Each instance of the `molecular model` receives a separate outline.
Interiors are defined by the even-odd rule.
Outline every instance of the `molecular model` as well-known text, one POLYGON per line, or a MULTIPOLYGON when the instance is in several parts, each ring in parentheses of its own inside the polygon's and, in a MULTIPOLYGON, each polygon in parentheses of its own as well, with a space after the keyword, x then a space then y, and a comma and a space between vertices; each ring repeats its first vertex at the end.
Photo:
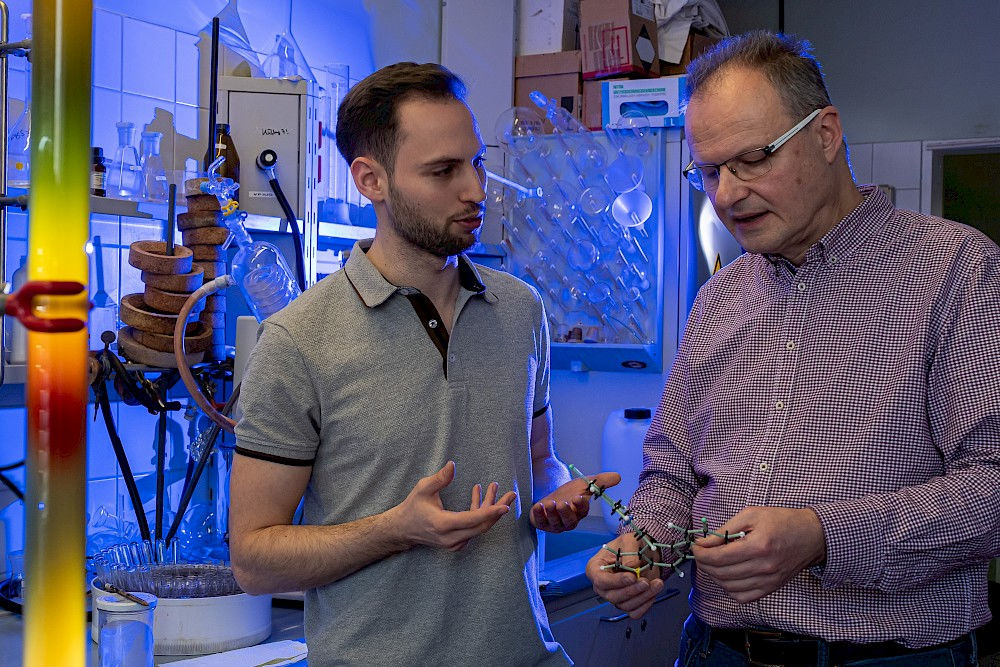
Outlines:
MULTIPOLYGON (((588 491, 596 498, 604 500, 611 508, 612 513, 616 515, 622 525, 631 530, 636 539, 643 544, 638 552, 626 552, 619 549, 612 549, 606 544, 601 548, 615 554, 615 563, 601 566, 602 570, 626 571, 634 573, 638 580, 643 571, 653 567, 669 568, 680 577, 685 576, 679 568, 686 560, 693 560, 694 556, 687 552, 695 538, 712 535, 722 538, 727 542, 744 537, 746 532, 730 534, 709 530, 707 518, 703 517, 700 528, 686 529, 670 522, 667 525, 669 529, 681 532, 685 539, 670 544, 655 542, 642 527, 634 525, 629 508, 620 500, 612 501, 601 487, 593 480, 589 480, 588 491), (641 563, 635 567, 629 567, 623 564, 623 557, 637 556, 641 563), (671 558, 673 562, 667 562, 666 558, 671 558), (656 558, 657 553, 661 554, 660 559, 656 558)), ((587 479, 585 475, 570 463, 568 467, 573 475, 579 478, 587 479)))

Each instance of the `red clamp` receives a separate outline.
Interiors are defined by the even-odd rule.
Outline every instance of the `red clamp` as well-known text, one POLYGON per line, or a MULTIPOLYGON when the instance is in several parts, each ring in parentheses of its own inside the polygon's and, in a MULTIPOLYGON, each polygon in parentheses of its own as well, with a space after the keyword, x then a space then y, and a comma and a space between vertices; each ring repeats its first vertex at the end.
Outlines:
MULTIPOLYGON (((46 295, 69 296, 79 294, 85 290, 85 286, 79 282, 69 281, 30 281, 21 286, 17 291, 0 301, 3 305, 4 313, 15 317, 29 330, 50 333, 79 331, 87 326, 85 321, 73 318, 41 318, 33 314, 33 301, 36 297, 46 295)), ((88 303, 89 309, 94 305, 88 303)))

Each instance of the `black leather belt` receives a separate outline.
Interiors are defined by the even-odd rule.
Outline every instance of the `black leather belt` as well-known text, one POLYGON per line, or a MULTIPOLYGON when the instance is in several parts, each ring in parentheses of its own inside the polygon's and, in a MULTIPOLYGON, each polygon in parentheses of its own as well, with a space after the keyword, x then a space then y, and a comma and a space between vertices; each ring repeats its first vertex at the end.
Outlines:
POLYGON ((799 666, 812 665, 817 662, 820 645, 826 645, 829 665, 839 665, 847 662, 904 656, 956 645, 968 639, 967 634, 951 642, 935 646, 912 649, 895 642, 885 642, 862 644, 841 641, 827 642, 822 639, 775 630, 752 630, 712 628, 711 633, 712 638, 743 654, 753 666, 799 666))

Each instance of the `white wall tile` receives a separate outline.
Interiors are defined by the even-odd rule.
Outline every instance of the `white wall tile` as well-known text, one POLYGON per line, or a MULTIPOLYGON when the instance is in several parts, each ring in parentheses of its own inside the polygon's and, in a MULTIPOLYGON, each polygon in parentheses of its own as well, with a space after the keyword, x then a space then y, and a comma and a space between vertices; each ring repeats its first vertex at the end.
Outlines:
POLYGON ((7 240, 27 240, 28 232, 28 220, 27 213, 14 207, 9 207, 7 216, 7 240))
POLYGON ((93 87, 92 92, 92 135, 91 142, 93 146, 100 146, 104 151, 105 157, 109 164, 113 159, 118 142, 118 136, 116 124, 121 119, 122 109, 122 96, 119 92, 103 88, 93 87))
POLYGON ((116 90, 120 90, 122 86, 122 16, 100 10, 95 10, 94 16, 93 35, 92 76, 94 85, 116 90))
POLYGON ((163 100, 125 93, 122 100, 122 120, 134 122, 136 128, 135 139, 137 151, 140 149, 140 136, 145 127, 154 121, 157 109, 168 112, 172 116, 174 112, 174 104, 163 100))
POLYGON ((18 461, 24 457, 26 449, 26 416, 25 409, 21 407, 12 407, 8 408, 0 408, 0 465, 4 465, 18 461))
POLYGON ((879 143, 873 144, 872 172, 872 181, 877 184, 887 184, 899 189, 920 188, 922 143, 918 141, 879 143))
POLYGON ((909 188, 905 189, 895 189, 895 207, 915 211, 919 211, 920 207, 920 188, 909 188))
POLYGON ((174 123, 176 133, 184 135, 189 138, 194 139, 198 137, 201 126, 199 119, 199 107, 181 104, 176 104, 175 109, 174 123))
POLYGON ((175 98, 175 30, 128 18, 124 18, 122 27, 123 39, 123 58, 122 91, 173 102, 175 98))
POLYGON ((856 144, 850 146, 850 158, 851 166, 856 183, 860 185, 871 183, 872 169, 872 144, 856 144))
POLYGON ((176 93, 175 102, 197 106, 198 100, 199 54, 196 36, 180 32, 176 32, 176 61, 175 74, 176 80, 175 87, 176 93))
MULTIPOLYGON (((5 282, 11 281, 13 274, 18 268, 21 257, 26 257, 28 248, 26 240, 14 240, 8 239, 7 248, 6 277, 4 277, 5 282)), ((0 427, 0 436, 2 436, 2 427, 0 427)))

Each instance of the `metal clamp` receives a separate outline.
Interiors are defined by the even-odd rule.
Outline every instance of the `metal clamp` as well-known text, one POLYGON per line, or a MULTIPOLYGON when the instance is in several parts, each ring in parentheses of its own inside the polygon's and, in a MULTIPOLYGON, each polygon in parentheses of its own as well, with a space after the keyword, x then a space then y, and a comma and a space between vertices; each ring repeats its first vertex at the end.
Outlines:
MULTIPOLYGON (((41 296, 72 296, 84 292, 86 286, 76 281, 29 281, 14 293, 0 297, 0 303, 3 307, 4 314, 13 316, 20 321, 23 326, 30 330, 47 333, 74 332, 85 328, 87 322, 74 318, 41 318, 33 314, 34 298, 41 296)), ((88 302, 89 310, 94 305, 88 302)))

